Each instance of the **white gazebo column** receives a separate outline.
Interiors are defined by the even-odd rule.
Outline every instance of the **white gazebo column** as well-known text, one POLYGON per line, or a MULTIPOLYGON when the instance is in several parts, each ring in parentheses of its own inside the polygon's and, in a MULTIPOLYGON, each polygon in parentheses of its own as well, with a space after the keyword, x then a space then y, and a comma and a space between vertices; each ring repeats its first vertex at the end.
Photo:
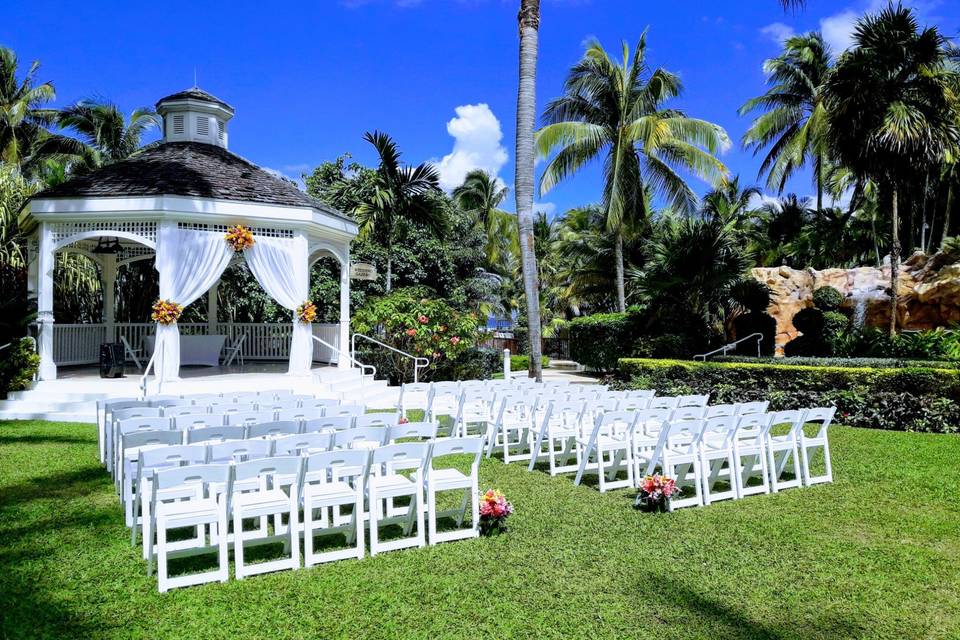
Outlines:
POLYGON ((338 368, 348 368, 352 365, 349 358, 350 340, 350 270, 349 249, 340 258, 341 271, 340 276, 340 298, 339 346, 338 368))
POLYGON ((103 298, 103 322, 105 326, 105 342, 113 342, 117 340, 115 328, 115 287, 117 272, 117 259, 115 254, 105 254, 100 257, 101 275, 101 282, 103 298))
POLYGON ((207 313, 208 335, 216 335, 218 322, 218 296, 219 280, 207 291, 207 313))
POLYGON ((37 267, 37 281, 36 290, 38 309, 37 321, 38 325, 38 351, 40 358, 38 376, 40 380, 56 380, 57 372, 53 354, 53 345, 54 317, 53 306, 55 251, 52 226, 48 223, 40 223, 39 228, 39 245, 36 263, 37 267))

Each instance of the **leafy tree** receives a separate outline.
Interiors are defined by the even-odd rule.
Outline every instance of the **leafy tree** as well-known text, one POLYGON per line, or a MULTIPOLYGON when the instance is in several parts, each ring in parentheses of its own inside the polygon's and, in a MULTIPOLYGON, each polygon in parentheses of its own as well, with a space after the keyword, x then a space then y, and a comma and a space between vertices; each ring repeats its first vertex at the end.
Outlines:
POLYGON ((150 108, 142 107, 134 110, 127 119, 116 105, 109 102, 88 99, 80 101, 60 111, 57 116, 57 125, 80 136, 74 153, 79 159, 80 169, 91 169, 125 159, 139 151, 142 146, 144 137, 150 130, 160 126, 161 120, 158 114, 150 108))
POLYGON ((549 103, 544 113, 545 126, 537 134, 537 151, 544 157, 554 154, 544 170, 540 182, 540 192, 544 193, 595 160, 602 159, 604 176, 603 198, 607 229, 614 236, 618 310, 623 311, 626 305, 623 254, 624 230, 649 216, 644 195, 646 188, 655 196, 663 196, 678 211, 693 212, 698 202, 696 195, 680 173, 687 172, 712 182, 726 175, 726 167, 714 156, 730 142, 726 133, 717 125, 687 116, 680 110, 664 108, 664 103, 680 94, 683 87, 678 76, 662 68, 651 70, 646 62, 646 35, 645 31, 633 52, 624 42, 622 63, 614 62, 598 42, 590 42, 582 59, 570 70, 564 86, 564 94, 549 103))
POLYGON ((888 190, 892 221, 890 334, 895 335, 897 326, 897 295, 901 248, 899 232, 899 193, 917 173, 942 162, 960 137, 948 90, 951 80, 946 67, 946 40, 935 27, 920 29, 912 10, 891 5, 875 15, 866 16, 859 21, 854 33, 854 47, 842 55, 826 86, 831 128, 831 145, 834 155, 857 175, 871 179, 888 190))
POLYGON ((538 281, 533 217, 534 177, 535 170, 534 133, 536 117, 536 70, 540 17, 540 0, 520 0, 518 23, 520 40, 518 70, 519 79, 516 123, 515 194, 526 310, 530 356, 530 376, 538 381, 542 381, 542 352, 539 298, 540 285, 538 281))
POLYGON ((823 201, 825 166, 828 160, 828 119, 824 94, 825 85, 831 69, 831 54, 820 33, 815 32, 789 38, 784 44, 784 50, 780 55, 765 62, 764 67, 769 88, 763 95, 747 101, 740 109, 741 116, 761 109, 766 112, 755 119, 743 137, 743 144, 758 154, 764 149, 768 149, 760 168, 759 175, 767 174, 767 187, 782 193, 788 180, 810 160, 812 164, 817 191, 817 210, 823 207, 823 201))
POLYGON ((35 78, 41 63, 33 61, 22 80, 17 80, 18 58, 12 49, 0 46, 0 161, 16 167, 28 174, 40 159, 35 152, 40 143, 51 136, 47 129, 55 120, 55 111, 44 106, 55 98, 54 86, 49 82, 37 83, 35 78))
POLYGON ((454 189, 452 195, 456 203, 465 211, 475 216, 477 222, 486 234, 486 252, 488 263, 492 266, 502 260, 503 253, 518 246, 516 219, 499 207, 508 195, 508 190, 494 177, 482 170, 476 169, 467 174, 462 185, 454 189))
POLYGON ((423 163, 414 167, 401 164, 399 151, 395 142, 386 134, 374 131, 365 133, 364 139, 375 147, 380 159, 373 191, 370 198, 361 202, 354 212, 360 227, 361 237, 374 237, 387 250, 386 263, 386 292, 392 291, 393 246, 406 238, 410 223, 417 222, 438 236, 445 229, 446 223, 436 199, 428 196, 438 191, 439 176, 433 164, 423 163))

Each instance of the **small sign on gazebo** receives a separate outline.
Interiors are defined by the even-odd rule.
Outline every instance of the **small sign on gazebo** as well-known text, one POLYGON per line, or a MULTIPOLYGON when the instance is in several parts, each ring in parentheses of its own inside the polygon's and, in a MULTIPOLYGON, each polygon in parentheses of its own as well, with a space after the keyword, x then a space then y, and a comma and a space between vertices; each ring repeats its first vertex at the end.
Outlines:
POLYGON ((371 281, 376 280, 378 276, 376 268, 374 265, 366 263, 352 263, 350 271, 350 275, 351 279, 360 280, 366 280, 371 281))

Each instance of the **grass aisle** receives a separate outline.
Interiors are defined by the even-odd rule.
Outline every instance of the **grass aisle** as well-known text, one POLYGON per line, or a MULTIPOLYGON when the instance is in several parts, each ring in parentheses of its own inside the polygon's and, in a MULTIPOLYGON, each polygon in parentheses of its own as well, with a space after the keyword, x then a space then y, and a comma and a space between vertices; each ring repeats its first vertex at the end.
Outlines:
POLYGON ((833 428, 836 483, 657 516, 634 512, 629 491, 601 495, 591 488, 575 488, 571 481, 488 460, 481 467, 481 486, 502 488, 517 507, 509 535, 384 554, 380 556, 158 594, 137 549, 132 547, 107 475, 96 463, 95 431, 92 426, 48 423, 0 423, 0 637, 365 638, 523 637, 528 638, 960 638, 960 438, 833 428))

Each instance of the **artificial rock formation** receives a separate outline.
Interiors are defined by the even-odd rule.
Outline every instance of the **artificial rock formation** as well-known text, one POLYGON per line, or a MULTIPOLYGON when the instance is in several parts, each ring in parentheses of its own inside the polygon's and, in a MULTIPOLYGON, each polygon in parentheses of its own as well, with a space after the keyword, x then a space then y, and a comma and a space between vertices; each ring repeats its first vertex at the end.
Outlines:
MULTIPOLYGON (((781 355, 783 346, 799 334, 792 323, 793 316, 801 309, 812 306, 813 291, 824 286, 834 287, 844 295, 843 309, 849 312, 856 322, 883 328, 889 324, 889 293, 890 268, 888 259, 882 268, 864 267, 848 269, 798 270, 783 266, 752 269, 753 276, 770 287, 773 301, 767 312, 777 320, 776 352, 781 355)), ((928 329, 960 323, 960 263, 944 264, 945 259, 940 253, 930 257, 918 251, 901 265, 898 287, 898 326, 904 329, 928 329)))

